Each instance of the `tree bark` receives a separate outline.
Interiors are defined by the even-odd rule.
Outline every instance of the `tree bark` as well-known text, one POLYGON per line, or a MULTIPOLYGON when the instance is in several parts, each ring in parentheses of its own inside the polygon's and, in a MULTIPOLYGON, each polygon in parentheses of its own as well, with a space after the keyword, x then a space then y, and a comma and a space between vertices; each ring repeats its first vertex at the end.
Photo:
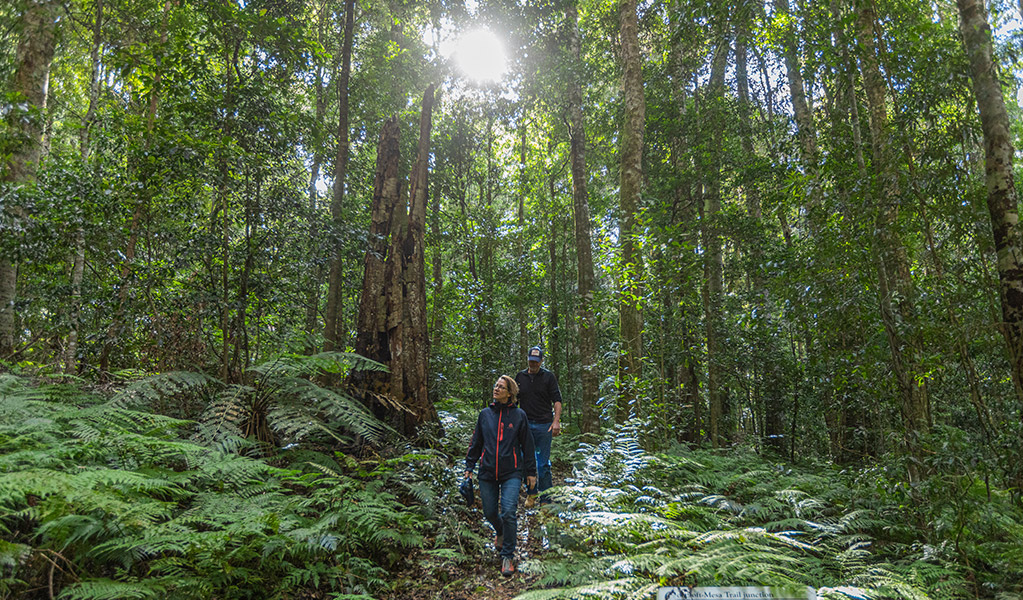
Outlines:
MULTIPOLYGON (((9 89, 19 97, 23 104, 8 113, 7 128, 21 139, 10 154, 2 174, 2 183, 14 186, 29 185, 34 182, 43 151, 42 138, 44 118, 47 102, 50 67, 54 56, 56 27, 60 4, 51 0, 32 1, 22 16, 22 30, 16 51, 14 76, 9 89)), ((17 293, 17 265, 13 256, 1 256, 0 261, 0 360, 8 359, 15 353, 18 343, 16 331, 15 304, 17 293)), ((23 207, 15 205, 7 209, 16 222, 26 218, 23 207)))
MULTIPOLYGON (((754 388, 760 392, 763 416, 763 444, 781 453, 784 445, 784 397, 779 374, 780 368, 767 341, 772 339, 773 320, 768 309, 767 296, 768 292, 762 268, 763 258, 763 246, 757 238, 749 248, 751 267, 749 275, 752 287, 756 317, 753 321, 754 351, 754 376, 760 383, 754 388)), ((735 63, 743 152, 748 160, 755 160, 755 150, 753 144, 753 124, 751 116, 746 43, 750 31, 743 25, 738 26, 735 47, 735 63)), ((754 231, 759 233, 762 229, 761 202, 758 187, 754 184, 746 186, 747 212, 755 225, 754 231)))
POLYGON ((596 351, 596 325, 594 313, 594 284, 595 280, 592 253, 591 228, 586 169, 586 141, 582 107, 582 89, 579 73, 581 66, 581 47, 579 35, 577 2, 573 0, 566 5, 566 20, 569 38, 569 52, 572 63, 568 99, 571 171, 572 180, 577 269, 577 281, 579 300, 579 330, 578 338, 582 384, 581 411, 579 424, 581 433, 597 434, 600 430, 599 412, 597 405, 599 384, 596 351))
MULTIPOLYGON (((524 251, 523 239, 525 235, 525 200, 528 188, 528 178, 526 166, 528 139, 528 125, 524 113, 519 124, 520 132, 520 148, 519 165, 520 173, 517 203, 517 219, 519 232, 516 238, 517 267, 523 273, 522 280, 526 277, 528 261, 524 251)), ((516 296, 516 310, 519 327, 519 356, 525 356, 529 346, 527 320, 527 309, 528 295, 519 292, 516 296)))
POLYGON ((642 74, 642 62, 638 38, 637 0, 622 0, 620 7, 620 32, 622 56, 625 115, 621 146, 620 201, 621 220, 620 228, 621 257, 619 302, 621 347, 618 366, 619 400, 616 408, 619 422, 642 413, 634 383, 642 377, 643 346, 642 333, 643 260, 638 238, 640 233, 637 220, 643 180, 642 160, 645 117, 645 103, 642 74))
MULTIPOLYGON (((81 309, 82 284, 84 277, 85 253, 85 242, 84 215, 80 214, 75 232, 72 255, 72 268, 70 285, 71 297, 69 312, 70 329, 68 333, 64 359, 64 372, 72 374, 77 372, 77 355, 81 309)), ((87 169, 92 147, 90 138, 91 128, 94 121, 99 97, 101 68, 100 57, 102 46, 103 0, 97 0, 95 7, 96 12, 93 27, 93 38, 90 56, 91 69, 89 93, 89 104, 80 133, 80 155, 83 167, 87 169)))
POLYGON ((375 178, 368 243, 364 261, 364 273, 360 299, 356 342, 355 347, 356 353, 379 362, 388 363, 390 358, 386 324, 386 272, 385 264, 389 255, 389 243, 395 209, 400 199, 400 179, 398 170, 400 159, 398 122, 395 116, 385 122, 382 128, 378 145, 375 178))
POLYGON ((407 435, 414 435, 424 423, 437 421, 437 413, 428 395, 427 367, 430 354, 430 339, 427 334, 426 295, 425 288, 425 241, 426 209, 429 197, 428 174, 433 103, 435 86, 431 84, 424 93, 420 122, 420 131, 416 161, 413 167, 410 189, 410 205, 407 236, 403 243, 404 253, 404 301, 402 305, 405 315, 405 386, 405 402, 411 409, 412 413, 405 413, 402 431, 407 435))
POLYGON ((723 386, 722 345, 721 337, 723 280, 723 257, 719 223, 721 208, 721 142, 724 130, 724 80, 730 43, 724 38, 715 51, 708 88, 708 126, 704 133, 704 142, 707 146, 703 212, 701 218, 703 245, 705 249, 704 276, 704 301, 705 305, 708 373, 707 386, 710 404, 709 417, 709 432, 713 447, 718 448, 731 437, 724 430, 727 418, 723 386))
POLYGON ((556 373, 560 372, 558 360, 560 353, 561 332, 560 327, 560 316, 558 292, 558 276, 559 264, 557 252, 557 242, 561 235, 559 218, 555 215, 556 209, 556 175, 552 172, 548 181, 550 209, 549 218, 550 227, 548 241, 549 267, 549 284, 550 296, 548 318, 549 327, 548 342, 548 350, 545 360, 548 369, 556 373))
POLYGON ((343 264, 338 239, 340 230, 343 224, 343 215, 345 192, 345 183, 350 150, 349 117, 349 88, 354 30, 354 0, 345 0, 345 19, 341 71, 338 77, 339 119, 337 132, 338 144, 335 160, 335 174, 332 191, 331 214, 334 230, 330 236, 331 260, 328 282, 327 304, 325 309, 324 344, 325 350, 332 350, 340 346, 342 334, 339 325, 341 318, 341 303, 343 291, 342 272, 343 264))
MULTIPOLYGON (((310 240, 309 247, 311 256, 320 256, 321 243, 320 239, 321 233, 318 225, 319 197, 317 187, 324 158, 323 153, 322 126, 326 112, 326 102, 324 86, 324 66, 318 62, 315 73, 315 121, 313 125, 313 162, 311 167, 308 191, 309 201, 309 220, 308 224, 310 240)), ((317 344, 311 342, 318 327, 321 289, 323 273, 322 263, 316 260, 316 265, 311 267, 306 284, 306 301, 305 330, 309 337, 306 346, 306 352, 312 355, 316 350, 317 344)), ((318 24, 317 35, 319 43, 323 44, 325 40, 326 4, 317 13, 318 24)))
MULTIPOLYGON (((443 262, 442 242, 440 221, 441 217, 441 195, 440 186, 436 185, 433 190, 433 199, 430 218, 431 224, 431 237, 433 245, 432 258, 432 308, 430 328, 431 346, 430 362, 435 362, 435 350, 440 348, 443 341, 443 333, 445 322, 445 316, 443 262)), ((431 400, 436 400, 436 386, 430 388, 431 400)))
MULTIPOLYGON (((100 359, 100 371, 104 376, 110 372, 110 356, 113 350, 119 343, 124 325, 124 319, 131 283, 134 273, 133 265, 137 249, 139 232, 149 203, 150 190, 148 183, 148 173, 143 173, 138 176, 143 184, 135 203, 129 227, 129 231, 120 272, 118 291, 117 308, 106 333, 100 359)), ((148 149, 152 141, 152 133, 159 104, 163 73, 162 64, 162 53, 158 53, 155 60, 153 82, 146 115, 146 135, 145 144, 148 149)), ((160 38, 160 48, 166 47, 168 36, 168 20, 172 5, 172 0, 166 0, 164 4, 160 38)))
MULTIPOLYGON (((997 78, 990 27, 982 0, 957 0, 960 17, 960 28, 970 64, 970 73, 982 125, 985 150, 985 176, 987 191, 987 201, 996 249, 1002 317, 1001 329, 1007 346, 1012 378, 1018 399, 1023 402, 1023 238, 1019 226, 1018 199, 1013 172, 1014 148, 1001 84, 997 78)), ((1023 15, 1023 1, 1019 8, 1023 15)))
MULTIPOLYGON (((881 315, 889 345, 893 370, 899 394, 906 448, 911 456, 919 458, 922 452, 918 438, 929 429, 930 416, 926 388, 919 374, 919 359, 913 331, 915 323, 914 306, 915 297, 906 250, 897 231, 897 221, 901 199, 897 168, 887 113, 885 84, 880 71, 875 42, 876 17, 871 1, 860 1, 857 5, 857 36, 861 51, 861 70, 868 103, 872 153, 872 170, 875 178, 874 193, 876 215, 877 261, 881 315)), ((916 481, 921 476, 914 463, 910 463, 909 480, 916 481)))

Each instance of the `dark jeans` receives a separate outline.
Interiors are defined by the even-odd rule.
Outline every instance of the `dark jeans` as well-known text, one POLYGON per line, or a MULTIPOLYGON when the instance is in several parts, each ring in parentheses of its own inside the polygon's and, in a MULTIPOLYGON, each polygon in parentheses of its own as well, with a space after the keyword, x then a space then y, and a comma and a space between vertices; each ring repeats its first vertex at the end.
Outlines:
POLYGON ((550 431, 551 423, 530 423, 530 430, 534 440, 537 469, 537 491, 542 492, 552 487, 552 480, 550 458, 553 433, 550 431))
POLYGON ((478 479, 480 496, 485 517, 494 528, 497 535, 503 535, 503 545, 499 552, 502 557, 513 559, 515 553, 517 530, 517 505, 519 493, 522 483, 522 478, 515 476, 500 482, 478 479))

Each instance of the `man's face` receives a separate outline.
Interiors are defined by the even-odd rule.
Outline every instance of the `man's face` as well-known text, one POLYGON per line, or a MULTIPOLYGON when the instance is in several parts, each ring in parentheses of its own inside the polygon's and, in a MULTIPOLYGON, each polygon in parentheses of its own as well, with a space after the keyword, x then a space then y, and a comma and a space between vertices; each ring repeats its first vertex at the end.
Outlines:
POLYGON ((529 359, 527 365, 528 372, 532 373, 536 373, 539 371, 542 361, 529 359))

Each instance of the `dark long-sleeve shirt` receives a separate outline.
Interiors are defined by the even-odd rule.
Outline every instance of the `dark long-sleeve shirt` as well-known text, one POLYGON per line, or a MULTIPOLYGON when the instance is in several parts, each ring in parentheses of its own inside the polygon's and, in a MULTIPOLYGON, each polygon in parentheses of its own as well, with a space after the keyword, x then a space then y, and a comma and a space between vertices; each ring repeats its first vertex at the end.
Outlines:
POLYGON ((541 367, 536 374, 529 373, 528 369, 520 371, 515 375, 515 380, 519 387, 519 392, 518 396, 519 404, 526 413, 530 423, 552 423, 554 415, 554 404, 563 402, 556 376, 552 372, 541 367))

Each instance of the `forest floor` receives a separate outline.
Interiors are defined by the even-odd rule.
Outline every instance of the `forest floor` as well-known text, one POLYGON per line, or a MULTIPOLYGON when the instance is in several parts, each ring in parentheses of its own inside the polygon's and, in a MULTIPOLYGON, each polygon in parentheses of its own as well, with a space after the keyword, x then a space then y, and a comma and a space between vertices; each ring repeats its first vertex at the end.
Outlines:
MULTIPOLYGON (((519 497, 516 558, 517 572, 506 578, 500 574, 501 560, 492 542, 488 542, 479 560, 448 564, 430 571, 414 568, 394 575, 397 580, 407 582, 407 587, 395 589, 385 600, 509 600, 536 587, 540 575, 521 570, 523 563, 541 558, 549 551, 550 543, 541 524, 540 512, 548 509, 538 503, 535 508, 524 508, 525 495, 524 490, 519 497)), ((493 540, 493 531, 483 516, 478 496, 474 505, 458 519, 460 525, 489 540, 493 540)), ((569 471, 568 465, 552 461, 552 473, 554 486, 562 485, 569 471)))
MULTIPOLYGON (((510 577, 503 577, 500 573, 501 560, 492 544, 487 544, 487 556, 475 562, 447 565, 443 568, 430 571, 409 571, 397 574, 398 578, 410 584, 404 589, 396 589, 388 596, 390 600, 509 600, 532 588, 538 579, 537 575, 524 572, 520 570, 510 577)), ((521 567, 523 562, 541 557, 548 542, 544 537, 536 515, 543 508, 525 509, 520 498, 516 556, 516 564, 521 567)), ((479 523, 463 521, 463 526, 472 528, 481 535, 491 537, 492 533, 490 526, 485 523, 478 502, 472 509, 472 515, 479 523)))

